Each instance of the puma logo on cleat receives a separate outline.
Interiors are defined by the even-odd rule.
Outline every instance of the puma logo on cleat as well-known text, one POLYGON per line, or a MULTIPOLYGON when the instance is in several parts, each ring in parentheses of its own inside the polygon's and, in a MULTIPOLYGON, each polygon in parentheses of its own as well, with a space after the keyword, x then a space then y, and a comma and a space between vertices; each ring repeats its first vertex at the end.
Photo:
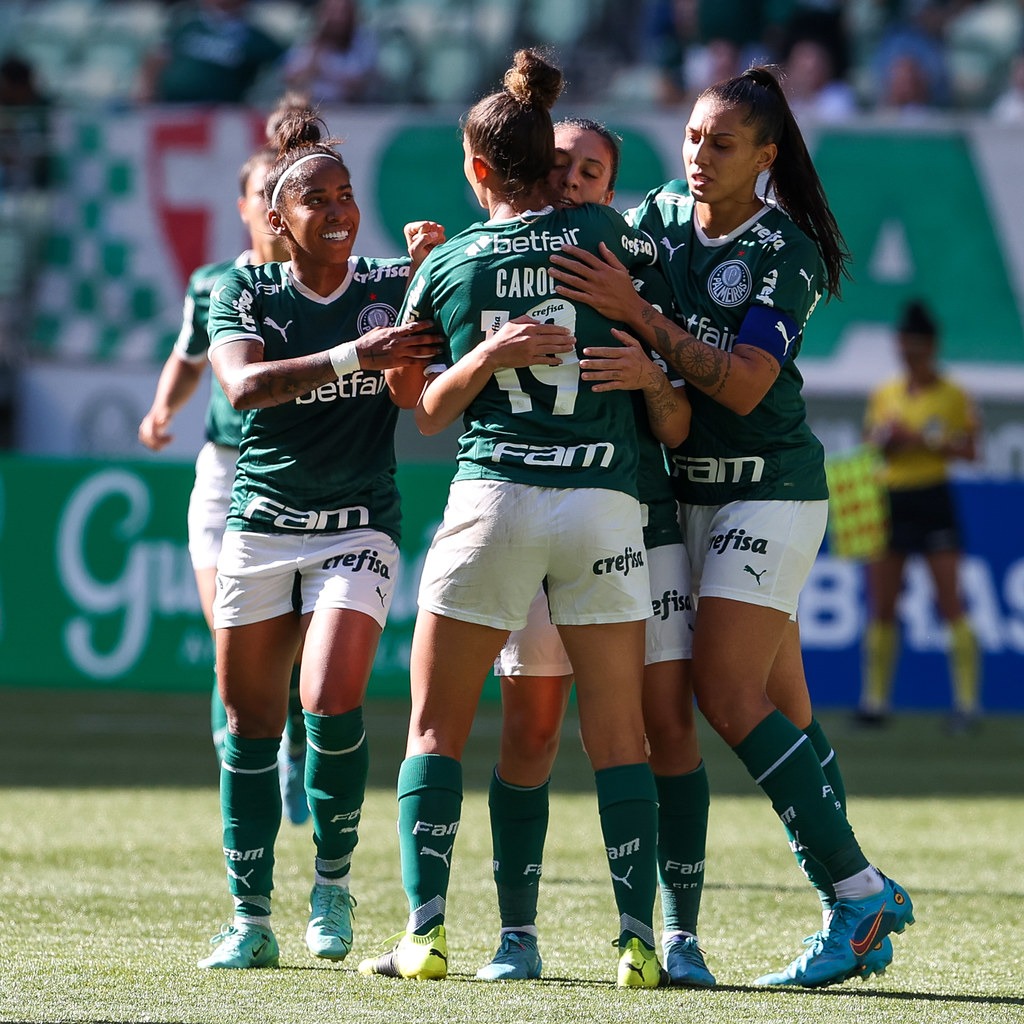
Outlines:
POLYGON ((626 966, 629 970, 634 972, 639 976, 641 980, 644 980, 644 971, 645 963, 641 962, 639 965, 630 961, 626 966))
POLYGON ((744 566, 744 571, 754 576, 760 587, 761 581, 761 577, 766 573, 766 569, 759 572, 756 571, 748 564, 744 566))

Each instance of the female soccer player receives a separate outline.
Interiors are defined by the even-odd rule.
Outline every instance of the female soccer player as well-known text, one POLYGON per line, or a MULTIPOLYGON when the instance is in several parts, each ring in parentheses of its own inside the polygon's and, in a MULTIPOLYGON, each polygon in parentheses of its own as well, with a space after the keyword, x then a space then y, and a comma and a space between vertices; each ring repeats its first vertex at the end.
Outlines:
POLYGON ((347 955, 352 941, 349 871, 365 788, 368 759, 362 712, 364 693, 398 574, 399 498, 395 484, 394 430, 398 405, 412 406, 419 394, 388 389, 382 370, 434 356, 440 343, 423 322, 392 326, 409 276, 409 261, 353 256, 360 219, 348 169, 314 113, 304 109, 282 117, 275 133, 280 157, 266 179, 269 224, 286 243, 291 261, 235 269, 219 280, 211 296, 210 334, 212 366, 231 404, 245 411, 232 503, 218 569, 214 614, 219 684, 229 720, 221 778, 223 844, 235 920, 213 939, 216 949, 199 964, 210 969, 276 966, 279 946, 270 925, 275 840, 282 814, 274 770, 287 701, 289 671, 299 642, 304 642, 300 686, 308 737, 305 783, 313 819, 316 859, 306 943, 312 955, 338 961, 347 955))
MULTIPOLYGON (((264 191, 265 178, 277 155, 268 145, 251 155, 240 170, 238 211, 250 237, 250 248, 233 260, 204 265, 195 270, 188 281, 181 331, 161 372, 152 405, 139 426, 140 443, 157 452, 172 442, 171 422, 196 391, 209 360, 208 324, 210 293, 220 276, 234 267, 286 259, 288 254, 282 239, 269 229, 264 191)), ((212 634, 216 567, 224 533, 240 440, 242 413, 232 408, 215 378, 211 385, 205 420, 207 440, 198 454, 188 512, 189 549, 202 611, 212 634)), ((289 694, 289 708, 279 766, 283 805, 291 823, 302 824, 310 817, 303 781, 306 745, 305 728, 298 691, 298 664, 293 668, 289 694)), ((211 731, 218 762, 222 760, 227 724, 226 713, 214 678, 211 700, 211 731)), ((273 116, 295 101, 289 97, 273 116)))
MULTIPOLYGON (((620 389, 602 393, 582 380, 578 348, 613 345, 608 320, 555 295, 547 257, 571 242, 594 248, 603 239, 629 268, 652 261, 653 242, 603 205, 557 210, 549 205, 547 178, 555 158, 550 109, 562 88, 562 73, 531 50, 518 51, 501 90, 478 102, 463 119, 464 172, 488 218, 435 249, 409 287, 404 315, 431 318, 450 341, 443 372, 429 375, 415 415, 422 431, 437 432, 465 413, 456 471, 444 517, 424 563, 411 656, 412 716, 398 787, 402 876, 411 915, 395 949, 360 964, 360 971, 406 978, 441 978, 447 974, 446 897, 462 799, 461 757, 487 672, 510 631, 524 625, 530 604, 543 582, 551 613, 575 668, 582 734, 596 775, 601 824, 619 916, 619 986, 652 988, 663 981, 651 925, 656 882, 656 788, 644 753, 641 690, 645 617, 649 614, 649 585, 636 483, 638 459, 632 400, 620 389)), ((398 370, 389 376, 422 382, 422 371, 398 370)))
MULTIPOLYGON (((651 434, 646 407, 637 408, 638 442, 641 450, 639 494, 646 510, 644 538, 651 581, 652 616, 647 619, 643 698, 645 728, 658 796, 658 871, 663 923, 662 944, 665 966, 673 984, 705 987, 715 984, 697 941, 697 924, 703 880, 709 797, 707 780, 698 744, 689 676, 693 614, 688 561, 679 531, 676 507, 660 442, 675 448, 683 434, 651 434)), ((501 923, 498 951, 477 973, 479 980, 494 981, 540 977, 542 966, 536 922, 542 858, 548 820, 548 783, 557 750, 572 680, 572 668, 549 616, 546 596, 542 590, 531 607, 526 628, 513 632, 495 664, 502 693, 502 729, 498 762, 491 779, 489 798, 495 879, 501 923)), ((556 156, 550 183, 557 207, 572 208, 587 203, 611 204, 620 160, 619 139, 600 123, 586 119, 567 119, 554 125, 556 156)), ((645 402, 687 402, 683 388, 674 389, 660 367, 636 349, 637 375, 623 380, 618 367, 595 359, 596 349, 588 348, 580 367, 589 371, 604 368, 606 379, 594 389, 632 387, 639 381, 651 383, 639 391, 645 402)), ((652 289, 665 288, 664 279, 652 268, 633 281, 654 301, 652 289)))
POLYGON ((781 87, 769 68, 758 67, 706 89, 697 99, 686 127, 682 155, 686 177, 653 190, 629 218, 661 241, 663 266, 686 325, 677 324, 639 297, 606 249, 603 259, 575 246, 551 257, 559 293, 626 322, 685 378, 693 407, 692 431, 670 458, 698 600, 692 667, 695 694, 702 714, 739 756, 786 826, 809 871, 821 871, 836 900, 825 926, 787 969, 758 978, 758 984, 821 986, 874 972, 887 935, 914 922, 908 893, 867 862, 816 754, 814 737, 794 723, 812 724, 795 622, 797 600, 823 536, 827 507, 822 447, 807 426, 796 359, 805 324, 822 294, 838 294, 849 256, 781 87), (766 174, 770 191, 759 196, 756 182, 766 174))

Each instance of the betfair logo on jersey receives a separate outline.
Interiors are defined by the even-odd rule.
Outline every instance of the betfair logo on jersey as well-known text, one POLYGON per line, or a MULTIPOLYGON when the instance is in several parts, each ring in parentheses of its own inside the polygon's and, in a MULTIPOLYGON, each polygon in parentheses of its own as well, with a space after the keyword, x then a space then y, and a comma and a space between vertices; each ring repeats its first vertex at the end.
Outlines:
MULTIPOLYGON (((759 554, 767 554, 769 540, 748 535, 745 530, 731 528, 727 533, 712 535, 708 542, 708 551, 720 554, 728 550, 748 551, 759 554)), ((758 575, 751 570, 752 574, 758 575)))
POLYGON ((661 597, 652 599, 652 617, 664 621, 672 614, 693 611, 692 595, 688 594, 680 594, 676 589, 665 591, 661 597))
POLYGON ((763 458, 755 456, 726 458, 704 457, 691 457, 674 454, 671 457, 673 476, 683 476, 692 483, 716 484, 756 483, 762 479, 765 463, 763 458))
POLYGON ((555 234, 547 230, 539 231, 532 230, 526 234, 516 234, 509 237, 490 235, 481 235, 464 250, 466 255, 472 257, 491 251, 495 255, 511 255, 535 252, 558 252, 568 245, 578 245, 579 228, 568 228, 555 234))
POLYGON ((611 464, 615 453, 615 445, 610 442, 601 442, 569 446, 552 445, 548 446, 523 444, 507 442, 500 442, 493 448, 490 461, 500 463, 514 463, 542 468, 587 468, 596 465, 604 468, 611 464))
POLYGON ((752 290, 752 281, 749 268, 741 260, 729 260, 716 267, 709 276, 707 288, 712 299, 721 306, 730 307, 738 306, 748 299, 752 290))
POLYGON ((632 569, 645 567, 645 555, 643 549, 637 550, 627 546, 622 554, 599 559, 593 563, 592 569, 593 575, 604 575, 619 574, 627 577, 632 569))
POLYGON ((653 262, 656 254, 656 247, 653 241, 649 237, 645 236, 640 237, 623 235, 620 240, 622 246, 625 251, 630 254, 637 257, 641 256, 645 257, 653 262))
POLYGON ((368 526, 370 518, 368 509, 364 506, 353 506, 330 510, 314 510, 304 511, 291 508, 266 497, 256 497, 246 507, 243 513, 243 518, 275 526, 287 530, 340 530, 353 529, 368 526))
POLYGON ((376 396, 386 389, 386 379, 381 371, 372 371, 356 370, 334 381, 329 382, 309 393, 295 399, 296 405, 305 405, 321 402, 327 403, 335 400, 367 396, 376 396))
POLYGON ((379 554, 376 550, 364 549, 358 553, 351 552, 331 558, 325 561, 321 567, 325 570, 331 570, 341 567, 349 569, 354 573, 364 571, 376 574, 385 579, 390 579, 390 570, 388 565, 379 558, 379 554))
POLYGON ((737 336, 727 328, 716 325, 706 316, 699 317, 695 314, 691 314, 685 321, 686 328, 699 340, 722 350, 731 352, 737 336))
POLYGON ((410 266, 406 264, 395 264, 376 267, 368 273, 353 273, 353 280, 361 284, 379 282, 385 279, 408 277, 410 273, 410 266))

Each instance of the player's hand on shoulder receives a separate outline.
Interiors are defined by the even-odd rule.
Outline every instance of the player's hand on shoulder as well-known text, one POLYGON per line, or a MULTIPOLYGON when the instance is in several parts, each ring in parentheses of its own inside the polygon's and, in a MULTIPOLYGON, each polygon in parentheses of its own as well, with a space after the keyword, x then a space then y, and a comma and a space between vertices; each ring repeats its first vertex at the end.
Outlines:
POLYGON ((398 326, 375 328, 362 335, 356 342, 360 363, 364 368, 377 370, 412 365, 435 357, 440 351, 444 341, 442 336, 434 332, 433 321, 417 320, 398 326))
POLYGON ((408 253, 412 260, 412 270, 415 271, 433 249, 446 240, 444 227, 439 223, 427 220, 408 222, 404 226, 403 231, 408 253))
POLYGON ((572 351, 575 347, 575 338, 566 327, 538 322, 526 315, 508 321, 481 344, 489 362, 494 368, 511 368, 538 365, 560 365, 563 361, 560 354, 572 351))

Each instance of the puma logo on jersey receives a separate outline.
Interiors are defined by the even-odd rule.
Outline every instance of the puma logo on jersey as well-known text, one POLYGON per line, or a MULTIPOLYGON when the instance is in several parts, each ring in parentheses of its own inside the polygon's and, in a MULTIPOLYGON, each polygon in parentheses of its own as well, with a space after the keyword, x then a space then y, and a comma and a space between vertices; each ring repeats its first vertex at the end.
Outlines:
POLYGON ((668 253, 668 259, 671 263, 675 252, 684 247, 686 243, 685 241, 676 246, 672 246, 668 237, 664 236, 661 240, 661 244, 664 246, 668 253))
POLYGON ((294 320, 289 320, 286 324, 282 326, 278 324, 270 317, 266 317, 263 321, 264 325, 271 327, 278 331, 281 335, 284 342, 287 343, 288 339, 287 338, 286 331, 293 321, 294 320))
POLYGON ((807 286, 808 290, 812 288, 813 275, 809 275, 802 267, 799 271, 799 275, 805 279, 807 286))
POLYGON ((784 342, 784 354, 788 352, 788 349, 797 336, 795 333, 791 338, 787 333, 785 325, 782 321, 776 321, 775 328, 782 335, 784 342))

